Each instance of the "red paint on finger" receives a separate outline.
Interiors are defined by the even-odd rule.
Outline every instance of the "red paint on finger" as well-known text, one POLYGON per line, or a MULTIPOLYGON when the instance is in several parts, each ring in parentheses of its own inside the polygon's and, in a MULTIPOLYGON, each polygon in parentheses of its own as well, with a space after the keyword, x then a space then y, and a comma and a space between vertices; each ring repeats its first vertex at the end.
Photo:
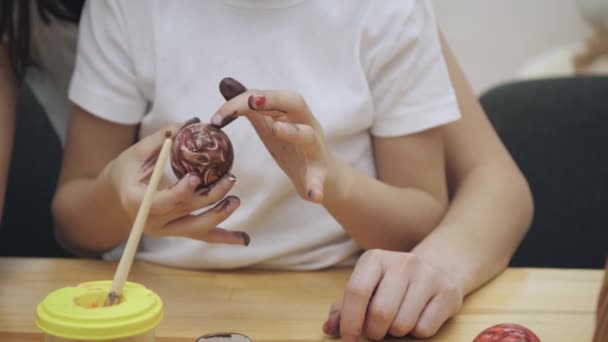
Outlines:
POLYGON ((266 97, 263 95, 251 95, 248 99, 248 104, 251 109, 260 110, 265 108, 266 104, 266 97))
POLYGON ((256 108, 257 108, 261 109, 265 107, 266 101, 266 100, 265 96, 256 96, 255 100, 255 104, 256 108))

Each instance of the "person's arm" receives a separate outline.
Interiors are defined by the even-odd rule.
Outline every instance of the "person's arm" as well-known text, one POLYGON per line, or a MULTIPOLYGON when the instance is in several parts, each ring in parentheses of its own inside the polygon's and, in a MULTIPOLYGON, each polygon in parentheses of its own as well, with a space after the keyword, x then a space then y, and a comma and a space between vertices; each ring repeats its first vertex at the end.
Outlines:
MULTIPOLYGON (((100 254, 116 246, 127 238, 132 224, 136 216, 161 147, 168 134, 173 138, 179 129, 178 124, 168 126, 134 143, 138 126, 114 124, 97 117, 77 106, 71 116, 58 190, 53 200, 53 212, 56 223, 55 231, 57 239, 68 249, 78 254, 100 254)), ((216 227, 238 208, 240 202, 236 196, 225 196, 237 180, 229 173, 204 189, 199 189, 200 177, 188 174, 174 184, 162 183, 154 194, 145 227, 146 233, 157 236, 174 236, 185 237, 213 243, 248 245, 250 236, 242 232, 226 230, 216 227), (195 215, 189 213, 213 204, 215 207, 195 215)))
POLYGON ((231 89, 230 94, 222 92, 228 101, 218 111, 210 122, 220 128, 231 122, 235 115, 246 115, 272 156, 289 177, 302 198, 322 204, 360 246, 365 249, 378 248, 401 251, 410 249, 434 228, 444 214, 447 206, 447 187, 445 179, 443 147, 441 128, 428 129, 414 134, 373 139, 374 153, 386 162, 378 166, 379 180, 332 156, 326 145, 320 125, 303 98, 299 94, 287 91, 267 90, 255 90, 247 91, 245 86, 233 79, 224 79, 220 85, 220 89, 231 89), (279 116, 284 120, 269 119, 279 116))
MULTIPOLYGON (((77 253, 98 255, 117 246, 127 238, 142 201, 160 149, 167 136, 174 138, 179 128, 178 122, 138 139, 138 129, 145 112, 148 101, 141 92, 138 84, 129 36, 124 13, 128 3, 108 0, 86 2, 79 25, 78 51, 69 91, 69 98, 76 105, 70 117, 61 174, 52 206, 56 238, 64 247, 77 253)), ((146 222, 145 233, 156 236, 179 236, 215 243, 248 244, 250 238, 242 232, 225 230, 216 227, 239 207, 239 198, 225 195, 237 181, 229 173, 206 188, 200 190, 201 178, 194 174, 187 174, 172 185, 165 179, 154 194, 146 222), (215 207, 198 214, 190 213, 216 203, 215 207)))
POLYGON ((333 181, 326 182, 336 187, 328 187, 323 205, 361 247, 365 250, 379 248, 389 250, 403 251, 410 250, 439 223, 447 208, 447 186, 445 180, 444 154, 441 127, 412 135, 388 138, 373 138, 374 150, 377 165, 378 179, 373 178, 345 163, 338 161, 333 181))
POLYGON ((6 44, 0 44, 0 223, 2 220, 9 167, 12 152, 16 115, 16 100, 17 92, 16 81, 11 66, 6 44))
POLYGON ((453 190, 452 199, 447 214, 436 229, 412 250, 413 254, 438 267, 445 270, 459 278, 464 294, 468 294, 502 271, 507 265, 514 252, 529 228, 533 213, 533 199, 526 180, 492 127, 447 43, 442 36, 442 46, 452 82, 456 91, 463 119, 448 126, 445 132, 446 161, 450 186, 453 190))
POLYGON ((367 250, 376 249, 399 251, 409 251, 435 228, 445 214, 448 203, 443 135, 444 126, 460 117, 437 36, 437 28, 430 1, 417 1, 412 3, 395 2, 380 7, 371 5, 360 43, 360 59, 369 88, 374 112, 370 130, 377 180, 343 163, 339 163, 334 182, 328 182, 327 198, 323 205, 361 247, 367 250))
MULTIPOLYGON (((371 111, 369 132, 371 136, 373 158, 377 161, 374 166, 378 179, 341 160, 339 155, 333 155, 326 144, 322 128, 310 108, 302 96, 291 91, 273 90, 253 90, 237 96, 238 90, 246 91, 245 87, 234 80, 230 87, 225 79, 220 89, 233 89, 225 97, 230 100, 221 107, 211 123, 220 127, 228 123, 238 115, 246 116, 277 163, 288 176, 302 198, 322 205, 363 249, 410 250, 439 223, 447 207, 447 188, 445 172, 442 126, 459 118, 455 96, 448 75, 437 34, 437 28, 429 1, 392 2, 384 6, 369 6, 358 42, 359 61, 369 95, 371 111)), ((346 128, 350 122, 343 122, 346 128)))
POLYGON ((123 151, 130 147, 135 140, 136 126, 118 125, 95 117, 78 106, 71 113, 68 129, 61 172, 52 206, 55 222, 55 234, 58 241, 67 249, 77 254, 97 254, 110 249, 119 244, 128 235, 129 219, 122 207, 118 195, 113 191, 108 171, 100 175, 106 166, 123 151))
MULTIPOLYGON (((529 226, 533 211, 533 201, 526 181, 495 132, 445 41, 442 36, 443 50, 462 115, 461 120, 445 127, 444 140, 451 201, 446 215, 437 227, 409 253, 374 250, 366 251, 359 260, 346 287, 343 298, 339 299, 331 309, 323 329, 328 335, 342 335, 344 341, 357 341, 358 336, 364 335, 375 340, 381 339, 387 334, 402 336, 409 334, 419 337, 432 337, 446 321, 460 310, 464 296, 479 287, 504 269, 529 226)), ((392 160, 381 158, 377 161, 390 167, 392 160)))

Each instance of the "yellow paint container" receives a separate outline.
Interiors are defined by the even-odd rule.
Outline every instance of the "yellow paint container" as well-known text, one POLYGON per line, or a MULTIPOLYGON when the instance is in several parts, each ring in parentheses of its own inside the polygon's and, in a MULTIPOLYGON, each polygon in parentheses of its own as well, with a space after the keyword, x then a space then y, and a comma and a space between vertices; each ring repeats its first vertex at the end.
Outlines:
POLYGON ((77 286, 58 289, 47 296, 38 306, 36 312, 36 324, 45 334, 45 342, 69 342, 94 341, 117 342, 155 342, 155 330, 163 316, 163 303, 157 294, 141 285, 129 282, 125 284, 120 302, 114 306, 104 307, 104 303, 111 287, 111 281, 95 281, 81 284, 77 286))

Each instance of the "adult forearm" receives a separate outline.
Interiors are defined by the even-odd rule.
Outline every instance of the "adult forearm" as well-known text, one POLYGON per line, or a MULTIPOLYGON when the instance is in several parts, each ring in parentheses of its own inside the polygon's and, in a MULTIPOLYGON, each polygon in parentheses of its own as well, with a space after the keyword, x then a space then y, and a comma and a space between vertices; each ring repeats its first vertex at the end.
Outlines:
POLYGON ((335 162, 338 164, 335 168, 337 176, 325 192, 324 207, 343 227, 360 246, 365 249, 382 249, 404 251, 410 249, 425 237, 439 222, 445 211, 445 205, 431 194, 421 189, 396 187, 380 181, 362 172, 343 162, 335 162))
POLYGON ((77 254, 91 255, 98 255, 111 249, 129 237, 130 220, 121 207, 119 198, 114 192, 110 191, 109 181, 103 172, 98 178, 82 178, 69 181, 60 186, 53 201, 53 213, 55 221, 55 233, 58 240, 65 248, 77 254))
POLYGON ((474 169, 467 175, 455 196, 448 212, 438 227, 415 248, 412 252, 444 270, 454 277, 462 287, 463 293, 468 294, 504 270, 518 245, 528 229, 531 221, 533 210, 532 198, 525 180, 511 164, 488 163, 474 169))

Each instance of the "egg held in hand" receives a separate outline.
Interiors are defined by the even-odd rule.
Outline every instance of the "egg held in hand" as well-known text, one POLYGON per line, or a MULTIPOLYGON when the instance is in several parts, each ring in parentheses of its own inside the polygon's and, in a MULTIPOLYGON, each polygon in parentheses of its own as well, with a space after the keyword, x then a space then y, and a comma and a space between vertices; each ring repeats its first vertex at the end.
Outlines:
POLYGON ((208 186, 213 183, 226 174, 231 170, 234 157, 233 148, 229 138, 222 130, 206 123, 196 122, 184 127, 177 133, 172 147, 171 160, 171 166, 176 176, 180 179, 189 173, 197 174, 201 181, 200 187, 208 186))
POLYGON ((517 324, 499 324, 490 327, 481 332, 472 342, 540 342, 540 339, 532 331, 527 328, 517 324))

